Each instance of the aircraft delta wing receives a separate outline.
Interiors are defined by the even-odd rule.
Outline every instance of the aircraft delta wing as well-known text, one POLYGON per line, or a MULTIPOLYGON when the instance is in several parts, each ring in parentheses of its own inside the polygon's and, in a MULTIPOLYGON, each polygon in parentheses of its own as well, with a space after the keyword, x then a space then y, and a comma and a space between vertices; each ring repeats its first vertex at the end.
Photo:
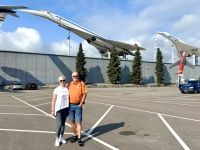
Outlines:
POLYGON ((186 52, 186 57, 191 57, 194 53, 196 56, 200 56, 200 48, 195 47, 190 45, 188 45, 183 42, 179 40, 173 36, 166 32, 157 32, 157 34, 159 34, 163 36, 169 40, 175 45, 178 52, 177 53, 177 57, 178 55, 179 59, 184 51, 186 52))
POLYGON ((121 42, 110 40, 103 37, 81 26, 62 17, 52 13, 48 11, 42 10, 19 10, 33 15, 34 15, 46 18, 58 24, 59 26, 64 28, 74 33, 84 39, 90 44, 94 46, 104 57, 108 57, 108 52, 112 49, 113 45, 115 46, 117 51, 119 54, 119 56, 134 55, 134 54, 132 51, 138 50, 136 49, 139 48, 139 50, 145 50, 145 49, 136 45, 133 45, 121 42))
POLYGON ((24 9, 28 7, 22 6, 1 6, 0 4, 0 27, 1 27, 7 15, 8 14, 15 17, 19 17, 16 13, 16 12, 11 9, 24 9))

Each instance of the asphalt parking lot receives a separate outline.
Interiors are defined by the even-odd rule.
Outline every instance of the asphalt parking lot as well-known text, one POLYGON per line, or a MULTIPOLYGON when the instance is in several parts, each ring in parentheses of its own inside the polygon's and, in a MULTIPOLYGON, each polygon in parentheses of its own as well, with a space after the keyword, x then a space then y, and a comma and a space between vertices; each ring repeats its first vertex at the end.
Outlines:
POLYGON ((0 146, 0 150, 40 150, 67 149, 76 150, 80 149, 85 150, 106 150, 110 149, 117 150, 142 150, 146 149, 151 150, 179 150, 186 149, 199 150, 200 148, 200 94, 181 94, 177 87, 136 87, 132 88, 88 88, 88 95, 86 100, 86 104, 83 105, 83 135, 84 147, 79 147, 77 143, 70 143, 69 141, 72 136, 69 119, 67 118, 64 138, 68 141, 66 144, 62 144, 59 148, 54 146, 55 138, 55 133, 56 123, 54 117, 50 116, 51 106, 51 100, 53 89, 33 90, 19 90, 14 91, 6 90, 0 90, 0 146))

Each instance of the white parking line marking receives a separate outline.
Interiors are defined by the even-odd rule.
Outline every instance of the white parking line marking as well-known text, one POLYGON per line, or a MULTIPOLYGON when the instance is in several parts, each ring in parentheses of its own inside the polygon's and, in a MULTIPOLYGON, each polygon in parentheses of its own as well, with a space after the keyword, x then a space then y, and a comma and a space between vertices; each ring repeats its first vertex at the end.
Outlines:
POLYGON ((51 116, 50 117, 55 119, 55 117, 54 117, 49 114, 34 106, 29 104, 29 103, 26 102, 14 96, 11 96, 14 98, 29 106, 47 115, 47 116, 51 116))
POLYGON ((171 127, 165 120, 161 115, 162 114, 158 114, 158 115, 163 122, 174 136, 185 150, 191 150, 189 148, 184 142, 178 135, 171 127))
POLYGON ((161 115, 170 117, 175 118, 186 120, 195 121, 196 122, 200 122, 200 120, 188 118, 176 116, 164 114, 161 114, 161 115))
POLYGON ((120 150, 116 148, 101 140, 100 140, 97 138, 91 135, 87 135, 86 133, 87 136, 100 143, 103 145, 104 145, 113 150, 120 150))
POLYGON ((116 99, 121 99, 125 100, 123 99, 134 101, 146 102, 155 103, 159 103, 170 104, 175 105, 173 104, 178 105, 190 106, 195 107, 200 107, 200 105, 192 105, 188 104, 174 103, 169 102, 157 101, 145 100, 141 100, 130 98, 117 97, 109 96, 98 95, 90 94, 91 95, 103 97, 116 98, 114 99, 118 98, 116 99))
MULTIPOLYGON (((115 105, 113 105, 113 106, 126 109, 137 111, 142 112, 153 114, 157 114, 155 115, 160 114, 161 114, 161 115, 170 117, 182 119, 187 120, 193 121, 200 122, 200 120, 195 119, 187 118, 176 116, 165 114, 154 112, 143 110, 137 109, 126 107, 115 105)), ((87 102, 95 103, 104 105, 108 105, 110 106, 113 104, 99 103, 101 102, 88 101, 87 99, 87 102)))
POLYGON ((39 106, 51 103, 53 102, 49 102, 45 103, 36 105, 33 106, 39 106))
POLYGON ((200 103, 199 100, 197 102, 191 101, 185 101, 187 102, 182 101, 182 104, 196 104, 200 103))
POLYGON ((19 103, 19 101, 0 101, 1 104, 1 102, 12 103, 17 103, 15 102, 19 103))
POLYGON ((19 106, 15 105, 17 106, 13 105, 0 105, 0 107, 6 107, 4 106, 9 107, 30 107, 28 106, 19 106))
POLYGON ((96 123, 87 133, 89 136, 91 133, 96 127, 103 119, 113 107, 113 104, 105 113, 96 123))
POLYGON ((22 93, 12 93, 17 95, 14 96, 18 96, 23 95, 24 97, 25 93, 27 95, 34 94, 34 96, 36 92, 37 94, 37 95, 41 93, 42 93, 44 92, 39 92, 31 91, 33 92, 28 91, 24 91, 26 92, 21 94, 22 93))
MULTIPOLYGON (((88 135, 86 132, 82 131, 83 134, 91 138, 96 141, 97 141, 105 146, 109 147, 111 149, 116 150, 120 150, 111 145, 105 142, 100 140, 95 137, 91 136, 93 135, 88 135)), ((47 115, 48 116, 49 116, 54 119, 56 118, 54 117, 49 114, 34 106, 29 104, 29 103, 26 102, 14 96, 11 96, 14 98, 22 102, 23 103, 24 103, 33 108, 47 115)), ((64 123, 68 126, 71 127, 71 125, 67 123, 64 123)))
POLYGON ((53 92, 50 94, 51 93, 40 92, 46 95, 51 95, 53 94, 53 92))
MULTIPOLYGON (((26 132, 39 133, 54 133, 55 135, 55 132, 49 131, 43 131, 29 130, 24 130, 10 129, 0 129, 0 131, 8 131, 21 132, 26 132)), ((64 132, 64 134, 74 134, 72 133, 64 132)))
POLYGON ((29 114, 15 113, 0 113, 0 115, 30 115, 30 116, 32 115, 35 116, 33 115, 38 116, 45 116, 47 115, 39 114, 29 114))
POLYGON ((28 100, 26 100, 26 102, 33 101, 37 101, 42 99, 46 99, 50 97, 43 97, 45 98, 40 98, 28 100))

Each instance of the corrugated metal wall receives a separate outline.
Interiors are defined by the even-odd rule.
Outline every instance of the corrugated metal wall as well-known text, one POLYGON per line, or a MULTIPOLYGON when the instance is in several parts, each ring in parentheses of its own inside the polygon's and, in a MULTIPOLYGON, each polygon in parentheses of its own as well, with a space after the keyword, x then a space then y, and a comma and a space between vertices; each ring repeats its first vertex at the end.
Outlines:
MULTIPOLYGON (((1 82, 5 82, 7 84, 14 82, 20 82, 24 84, 28 82, 34 82, 41 85, 48 84, 57 83, 57 80, 60 75, 66 76, 67 83, 71 81, 71 74, 75 69, 76 57, 44 54, 36 54, 28 53, 14 52, 0 51, 0 76, 1 82)), ((107 71, 107 67, 110 60, 104 59, 86 58, 87 63, 85 66, 87 69, 87 83, 101 83, 108 82, 107 71)), ((142 66, 143 80, 144 83, 156 83, 155 68, 155 63, 151 62, 142 62, 142 66)), ((128 60, 121 60, 121 67, 122 67, 120 76, 121 78, 121 83, 128 83, 130 74, 132 69, 132 61, 128 60)), ((175 83, 177 79, 177 74, 178 66, 171 69, 168 69, 171 64, 164 64, 165 73, 164 78, 165 83, 175 83)), ((196 65, 194 70, 186 66, 185 67, 184 74, 184 78, 191 78, 198 79, 200 75, 200 67, 196 65)))

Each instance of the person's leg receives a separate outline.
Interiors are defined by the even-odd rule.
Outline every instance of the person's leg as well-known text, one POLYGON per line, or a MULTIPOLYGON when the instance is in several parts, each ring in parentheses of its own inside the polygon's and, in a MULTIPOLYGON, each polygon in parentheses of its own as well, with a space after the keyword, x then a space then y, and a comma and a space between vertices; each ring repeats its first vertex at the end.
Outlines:
POLYGON ((81 137, 82 125, 81 121, 82 123, 82 107, 79 107, 77 104, 75 112, 75 118, 77 126, 78 137, 80 140, 81 137))
POLYGON ((77 141, 76 125, 75 122, 75 114, 74 105, 72 104, 70 104, 69 111, 69 119, 71 122, 71 126, 73 134, 73 138, 69 141, 73 143, 77 141))
POLYGON ((78 140, 79 146, 83 146, 85 144, 81 141, 81 137, 82 125, 82 107, 80 107, 77 105, 75 113, 75 118, 77 126, 78 138, 78 140))
POLYGON ((62 121, 60 120, 62 120, 62 116, 61 111, 59 111, 56 113, 56 117, 55 115, 57 125, 56 130, 56 137, 55 146, 59 146, 60 145, 59 141, 59 137, 61 132, 62 121))
POLYGON ((61 122, 62 126, 61 124, 61 130, 60 135, 59 142, 66 143, 66 140, 64 139, 63 138, 65 128, 65 124, 66 118, 68 114, 68 108, 65 108, 61 110, 61 115, 62 113, 61 118, 61 122))
POLYGON ((55 118, 56 116, 56 121, 57 125, 56 130, 56 138, 59 138, 60 136, 62 124, 62 115, 61 111, 59 111, 57 112, 55 118))
POLYGON ((75 121, 71 121, 71 125, 73 134, 75 137, 77 135, 76 130, 76 125, 75 121))
POLYGON ((80 122, 75 123, 77 124, 77 129, 78 135, 78 139, 81 139, 81 135, 82 127, 82 123, 80 122))
POLYGON ((63 137, 64 132, 65 128, 65 125, 66 119, 68 115, 68 108, 66 108, 62 110, 62 117, 61 124, 62 122, 61 131, 61 135, 59 136, 63 137))

